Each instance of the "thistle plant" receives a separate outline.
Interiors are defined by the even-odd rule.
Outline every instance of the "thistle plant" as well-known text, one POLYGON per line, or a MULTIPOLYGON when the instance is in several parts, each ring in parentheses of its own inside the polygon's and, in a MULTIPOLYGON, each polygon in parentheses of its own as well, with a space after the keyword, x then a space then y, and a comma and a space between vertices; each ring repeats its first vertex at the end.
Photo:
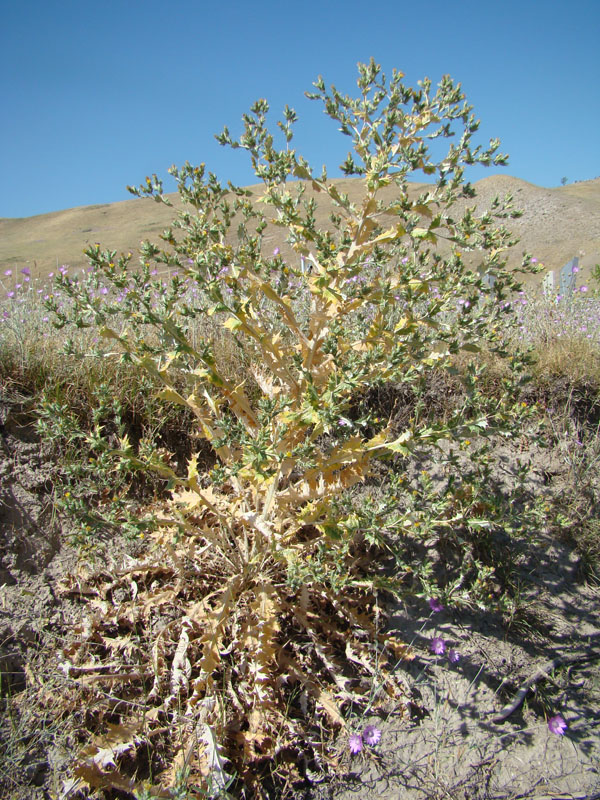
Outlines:
MULTIPOLYGON (((397 383, 418 389, 432 371, 454 371, 456 355, 485 347, 504 356, 497 328, 510 309, 504 300, 519 288, 515 274, 506 270, 504 254, 514 242, 503 221, 517 215, 508 196, 480 215, 468 204, 474 193, 464 174, 469 164, 504 165, 496 139, 486 147, 472 143, 479 125, 459 86, 446 75, 434 92, 428 79, 410 89, 395 70, 389 82, 374 61, 359 65, 358 97, 348 97, 318 78, 308 98, 320 102, 352 147, 341 167, 345 175, 360 179, 361 198, 352 202, 323 171, 318 175, 292 146, 296 112, 287 106, 274 134, 267 125, 268 103, 260 99, 243 118, 243 131, 236 140, 226 127, 217 138, 222 145, 246 152, 263 187, 261 196, 219 180, 202 166, 171 167, 183 206, 158 245, 143 241, 138 258, 93 246, 86 253, 98 281, 115 289, 104 298, 66 275, 59 276, 59 291, 72 301, 56 314, 59 325, 96 326, 106 343, 105 356, 137 364, 162 385, 162 398, 189 409, 196 422, 194 434, 209 441, 217 461, 209 472, 201 473, 196 455, 180 470, 159 452, 138 452, 125 435, 112 455, 130 468, 153 471, 169 481, 169 496, 163 507, 150 511, 166 592, 156 599, 155 566, 137 564, 136 595, 126 613, 145 622, 148 655, 138 663, 152 666, 145 718, 134 736, 130 719, 122 723, 129 736, 120 753, 149 740, 166 719, 182 721, 183 739, 172 764, 187 767, 191 780, 204 785, 226 769, 258 788, 263 763, 294 751, 327 764, 328 742, 315 745, 316 720, 323 718, 332 735, 345 727, 344 710, 408 699, 401 680, 391 669, 408 651, 383 630, 379 591, 403 591, 402 576, 381 568, 380 555, 394 553, 393 530, 407 530, 415 517, 410 509, 396 508, 392 529, 375 515, 368 524, 343 497, 371 474, 375 463, 422 447, 512 428, 524 412, 499 399, 493 408, 482 408, 474 367, 466 378, 466 403, 445 421, 430 425, 415 417, 403 431, 359 402, 373 388, 397 383), (215 356, 214 339, 225 336, 236 349, 246 377, 242 380, 215 356), (295 256, 287 259, 266 245, 265 232, 275 226, 295 256), (168 601, 176 611, 159 633, 153 622, 168 601), (212 319, 215 333, 199 338, 194 334, 198 320, 212 319), (159 287, 154 273, 167 267, 174 275, 159 287), (316 225, 318 206, 328 209, 329 225, 316 225), (432 156, 448 138, 448 152, 438 160, 432 156)), ((77 774, 93 785, 111 785, 106 770, 88 746, 77 774)), ((98 628, 72 646, 64 670, 76 678, 98 628)), ((171 204, 156 174, 131 192, 171 204)), ((136 682, 123 664, 123 683, 130 699, 136 682)), ((105 611, 101 636, 110 638, 111 615, 105 611)), ((123 788, 123 775, 111 784, 123 788)))

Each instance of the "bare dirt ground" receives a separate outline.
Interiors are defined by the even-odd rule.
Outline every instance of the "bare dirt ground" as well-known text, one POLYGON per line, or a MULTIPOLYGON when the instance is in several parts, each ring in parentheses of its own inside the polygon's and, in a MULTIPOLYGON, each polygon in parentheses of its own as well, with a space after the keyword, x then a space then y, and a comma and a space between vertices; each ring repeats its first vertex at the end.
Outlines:
MULTIPOLYGON (((401 666, 413 701, 401 714, 355 721, 358 731, 367 723, 375 723, 383 731, 379 745, 351 758, 345 739, 338 743, 343 774, 286 796, 340 800, 375 797, 414 800, 519 800, 527 798, 600 798, 600 641, 599 588, 585 576, 573 546, 546 532, 535 531, 530 541, 512 544, 521 592, 519 610, 511 621, 483 611, 432 613, 425 602, 406 602, 392 608, 391 624, 396 636, 413 645, 414 660, 401 666), (457 664, 430 652, 431 637, 440 636, 461 654, 457 664), (495 721, 520 687, 529 689, 523 703, 503 721, 495 721), (550 732, 545 718, 560 713, 569 727, 563 737, 550 732)), ((60 647, 69 631, 82 620, 85 610, 81 602, 60 591, 61 581, 72 573, 80 559, 101 563, 107 552, 117 561, 122 554, 113 545, 85 554, 69 546, 68 526, 54 517, 50 501, 52 467, 31 429, 22 426, 2 408, 0 458, 0 797, 15 800, 67 798, 68 766, 86 723, 85 708, 64 705, 65 677, 60 671, 60 647)), ((531 450, 527 455, 530 460, 529 481, 542 492, 561 493, 568 474, 558 452, 531 450)), ((507 464, 518 455, 509 448, 503 452, 507 464)))
MULTIPOLYGON (((82 618, 82 607, 59 589, 62 580, 74 573, 79 562, 97 563, 105 557, 107 548, 118 559, 125 546, 100 544, 88 553, 69 545, 70 531, 67 522, 56 519, 51 502, 53 467, 31 426, 17 423, 6 407, 0 407, 0 797, 15 800, 61 797, 65 770, 72 756, 78 730, 85 727, 85 709, 68 708, 63 701, 65 681, 59 670, 60 652, 67 635, 82 618)), ((129 542, 128 549, 133 552, 136 547, 129 542)))
MULTIPOLYGON (((382 730, 381 744, 352 757, 346 752, 347 774, 317 793, 318 800, 348 800, 358 797, 416 800, 501 800, 577 798, 583 800, 600 797, 600 591, 597 582, 584 578, 581 559, 569 542, 540 529, 527 540, 510 541, 514 578, 520 592, 518 608, 512 619, 479 610, 433 613, 423 601, 405 602, 392 609, 391 633, 414 646, 415 660, 402 666, 413 696, 410 715, 357 721, 357 730, 369 722, 382 730), (569 726, 564 737, 549 731, 547 720, 559 712, 569 726), (448 651, 435 657, 430 651, 432 637, 443 637, 448 651), (446 656, 451 648, 459 652, 460 660, 453 665, 446 656)), ((494 451, 505 482, 523 459, 529 466, 526 484, 529 491, 552 498, 567 490, 572 480, 559 447, 549 450, 531 444, 525 454, 519 446, 503 444, 494 451)), ((427 464, 434 476, 436 465, 427 464)))
POLYGON ((418 656, 405 670, 413 692, 415 709, 410 719, 367 720, 382 729, 381 745, 349 760, 346 778, 332 783, 318 797, 346 800, 360 796, 415 800, 450 798, 460 800, 519 798, 590 798, 600 796, 600 633, 597 589, 578 581, 578 560, 569 546, 543 537, 522 561, 523 576, 538 588, 528 590, 527 609, 538 618, 538 631, 525 626, 509 632, 494 619, 476 613, 455 615, 444 611, 433 616, 420 606, 400 606, 394 619, 396 634, 414 642, 418 656), (460 652, 460 661, 453 666, 445 656, 435 657, 429 653, 430 636, 439 635, 460 652), (494 721, 515 697, 516 690, 537 674, 539 678, 520 707, 502 722, 494 721), (551 733, 544 718, 559 710, 570 728, 564 737, 551 733), (566 656, 564 663, 557 662, 557 653, 566 656), (557 666, 544 672, 552 661, 557 666))

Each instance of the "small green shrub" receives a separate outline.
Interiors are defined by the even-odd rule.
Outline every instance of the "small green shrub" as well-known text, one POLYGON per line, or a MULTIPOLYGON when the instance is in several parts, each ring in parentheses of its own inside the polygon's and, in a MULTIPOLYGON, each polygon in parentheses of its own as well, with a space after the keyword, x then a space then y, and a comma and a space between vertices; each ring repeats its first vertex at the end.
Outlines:
MULTIPOLYGON (((117 734, 119 753, 133 753, 143 741, 156 743, 177 721, 181 744, 171 747, 161 781, 168 788, 185 765, 190 783, 200 788, 235 773, 243 784, 258 790, 268 763, 274 780, 289 779, 299 763, 326 768, 331 737, 345 727, 344 710, 408 704, 402 681, 392 668, 408 649, 384 632, 379 591, 422 592, 433 584, 425 555, 421 584, 405 580, 397 534, 422 524, 453 529, 453 512, 467 528, 486 528, 485 504, 460 500, 458 482, 433 502, 429 486, 421 492, 426 510, 400 502, 393 508, 349 503, 350 490, 363 484, 382 460, 411 456, 423 448, 519 431, 531 412, 525 404, 515 404, 528 359, 512 354, 500 391, 488 402, 481 391, 482 369, 472 362, 461 377, 464 395, 460 405, 438 422, 416 413, 401 430, 360 400, 392 383, 418 393, 433 374, 455 374, 455 358, 482 350, 504 359, 501 332, 509 294, 519 289, 515 274, 506 270, 504 252, 515 243, 502 221, 515 215, 510 198, 496 199, 486 213, 455 209, 475 194, 464 176, 467 165, 504 165, 495 140, 486 148, 471 142, 479 126, 459 87, 446 75, 434 92, 428 79, 413 90, 396 71, 389 82, 374 62, 359 66, 358 97, 345 96, 319 78, 312 93, 352 145, 341 170, 362 180, 363 199, 353 204, 323 172, 319 176, 291 146, 296 113, 287 106, 280 122, 281 148, 267 126, 268 103, 260 99, 243 118, 243 133, 235 140, 226 128, 218 138, 221 144, 246 151, 265 191, 259 199, 240 187, 223 185, 202 166, 172 167, 184 206, 158 246, 145 241, 136 267, 131 253, 118 255, 97 245, 87 251, 95 280, 112 286, 112 294, 102 298, 85 284, 61 274, 57 288, 71 303, 53 307, 60 325, 95 326, 112 349, 104 355, 140 367, 162 387, 161 397, 192 412, 195 436, 204 438, 216 453, 217 464, 206 474, 194 453, 183 472, 174 468, 168 453, 136 447, 125 433, 109 453, 125 469, 148 470, 168 480, 169 498, 152 516, 157 562, 135 566, 135 600, 112 607, 71 647, 65 669, 76 678, 100 637, 107 654, 122 654, 121 683, 127 699, 117 734), (263 236, 268 222, 284 230, 299 263, 266 249, 263 236), (137 632, 135 649, 111 643, 124 617, 137 632), (238 355, 244 379, 219 358, 219 340, 238 355), (315 212, 321 201, 331 210, 329 227, 317 227, 315 212), (161 264, 176 272, 166 284, 153 275, 161 264), (416 194, 408 180, 418 175, 432 182, 416 194), (449 138, 448 152, 437 161, 432 155, 449 138), (209 319, 203 338, 197 335, 198 321, 209 319), (156 624, 166 612, 167 627, 156 624)), ((77 774, 93 786, 135 787, 124 758, 116 771, 103 762, 101 739, 80 754, 77 774)), ((471 598, 489 593, 487 567, 475 564, 471 598)), ((169 204, 155 175, 133 193, 169 204)), ((117 690, 111 664, 111 696, 117 690)))

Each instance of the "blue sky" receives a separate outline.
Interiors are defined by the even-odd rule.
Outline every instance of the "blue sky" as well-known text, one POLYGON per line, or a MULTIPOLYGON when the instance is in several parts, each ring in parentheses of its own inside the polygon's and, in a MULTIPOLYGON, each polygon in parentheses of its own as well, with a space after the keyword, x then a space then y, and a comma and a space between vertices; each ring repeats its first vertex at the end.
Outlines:
POLYGON ((356 64, 374 57, 389 75, 394 67, 404 72, 409 85, 428 75, 435 85, 444 73, 460 82, 481 123, 482 141, 498 136, 510 158, 507 173, 542 186, 558 186, 563 176, 574 182, 600 176, 600 0, 507 0, 497 3, 468 0, 394 0, 307 0, 303 2, 172 0, 22 0, 10 4, 4 0, 1 17, 0 50, 3 123, 0 127, 1 217, 23 217, 77 206, 128 199, 126 184, 140 184, 152 171, 165 178, 170 164, 204 163, 222 179, 244 184, 255 182, 243 152, 220 148, 213 137, 226 123, 233 134, 241 132, 241 116, 259 96, 269 99, 275 120, 286 102, 299 113, 295 145, 318 169, 325 162, 332 176, 345 157, 349 140, 340 135, 318 104, 303 97, 319 74, 346 92, 355 90, 356 64))

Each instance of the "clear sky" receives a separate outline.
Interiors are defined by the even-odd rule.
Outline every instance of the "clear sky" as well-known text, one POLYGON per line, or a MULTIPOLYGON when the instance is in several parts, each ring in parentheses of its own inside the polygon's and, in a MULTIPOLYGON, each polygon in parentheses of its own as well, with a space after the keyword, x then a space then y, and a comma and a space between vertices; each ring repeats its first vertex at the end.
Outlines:
POLYGON ((542 186, 558 186, 563 176, 574 182, 600 176, 600 0, 409 0, 304 0, 300 2, 265 0, 34 0, 3 1, 0 19, 0 49, 3 120, 0 126, 1 217, 23 217, 77 206, 128 199, 126 184, 139 184, 153 171, 166 178, 169 165, 203 162, 222 179, 244 184, 254 182, 245 154, 220 147, 213 138, 227 124, 233 135, 241 131, 240 117, 259 96, 269 100, 275 121, 286 102, 300 114, 294 146, 318 168, 325 162, 332 177, 345 157, 349 140, 338 133, 319 105, 303 97, 319 74, 348 93, 355 89, 356 64, 374 57, 388 75, 394 67, 405 73, 408 85, 428 75, 435 85, 444 73, 460 82, 481 123, 482 141, 498 136, 510 158, 506 173, 542 186))

